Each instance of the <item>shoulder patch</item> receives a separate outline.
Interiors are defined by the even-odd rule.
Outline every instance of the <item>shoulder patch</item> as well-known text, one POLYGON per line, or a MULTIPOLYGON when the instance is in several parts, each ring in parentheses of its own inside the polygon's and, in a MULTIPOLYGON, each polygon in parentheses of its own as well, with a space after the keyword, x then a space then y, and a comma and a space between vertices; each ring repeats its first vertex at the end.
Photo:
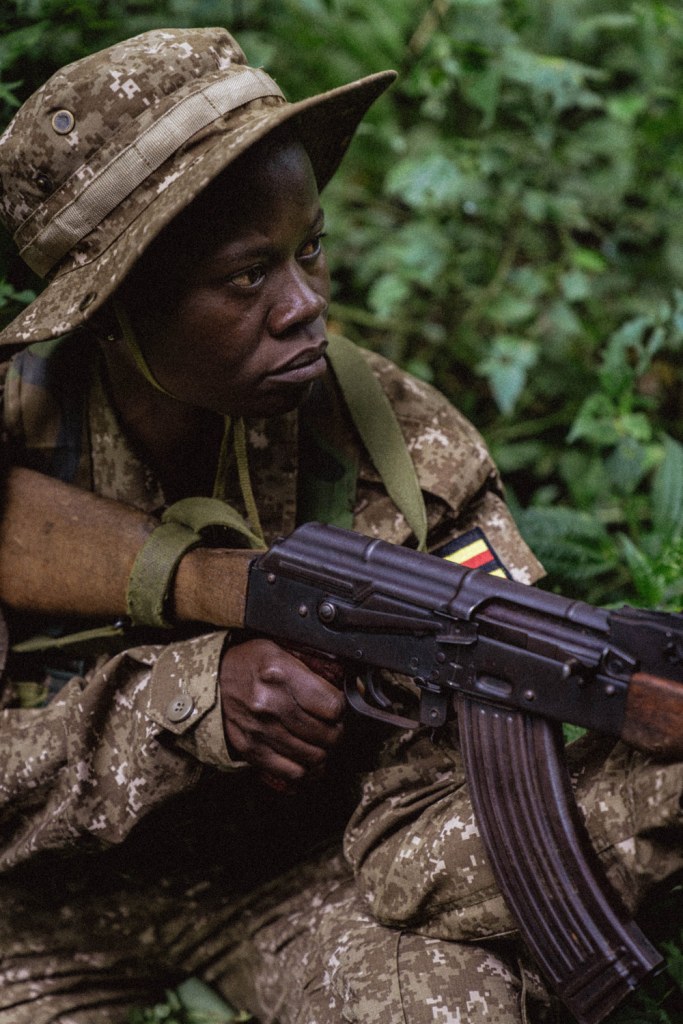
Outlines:
POLYGON ((437 556, 456 563, 466 568, 476 568, 499 577, 511 578, 510 574, 498 556, 481 528, 475 527, 464 534, 452 540, 432 553, 437 556))

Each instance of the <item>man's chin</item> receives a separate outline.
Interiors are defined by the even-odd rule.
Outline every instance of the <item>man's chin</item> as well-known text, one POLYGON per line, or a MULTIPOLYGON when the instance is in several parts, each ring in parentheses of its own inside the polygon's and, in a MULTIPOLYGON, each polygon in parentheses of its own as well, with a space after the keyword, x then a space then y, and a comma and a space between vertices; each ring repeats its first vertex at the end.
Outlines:
POLYGON ((272 418, 284 415, 300 407, 309 396, 316 381, 308 381, 299 385, 291 385, 285 388, 275 388, 245 405, 233 408, 230 412, 222 414, 231 416, 235 418, 272 418))

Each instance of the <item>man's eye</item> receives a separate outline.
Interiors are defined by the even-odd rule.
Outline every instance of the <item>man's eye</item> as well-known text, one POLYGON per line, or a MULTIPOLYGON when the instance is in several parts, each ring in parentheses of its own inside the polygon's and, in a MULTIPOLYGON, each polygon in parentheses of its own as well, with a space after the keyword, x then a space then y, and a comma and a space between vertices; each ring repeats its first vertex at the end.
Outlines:
POLYGON ((299 251, 299 258, 304 259, 313 259, 320 255, 322 248, 322 241, 325 236, 325 232, 321 232, 305 243, 299 251))
POLYGON ((228 280, 230 284, 238 288, 247 289, 256 287, 261 283, 265 276, 265 272, 263 266, 259 265, 255 265, 239 272, 231 276, 228 280))

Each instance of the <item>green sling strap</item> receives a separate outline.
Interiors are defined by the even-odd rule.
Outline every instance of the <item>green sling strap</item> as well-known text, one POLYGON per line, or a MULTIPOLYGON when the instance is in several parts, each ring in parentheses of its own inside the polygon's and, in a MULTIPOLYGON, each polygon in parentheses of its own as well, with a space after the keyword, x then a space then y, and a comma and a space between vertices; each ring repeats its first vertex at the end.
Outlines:
POLYGON ((127 596, 128 613, 133 625, 169 626, 165 613, 171 586, 179 561, 190 550, 205 543, 205 531, 217 527, 239 533, 245 538, 249 547, 263 548, 263 541, 250 530, 238 512, 221 499, 206 497, 194 497, 180 500, 164 511, 161 523, 150 535, 138 554, 129 577, 127 596))
POLYGON ((424 500, 415 469, 398 422, 389 401, 359 348, 354 343, 339 335, 330 335, 329 340, 328 357, 355 426, 392 500, 402 513, 417 539, 419 550, 426 550, 427 532, 427 516, 424 500))

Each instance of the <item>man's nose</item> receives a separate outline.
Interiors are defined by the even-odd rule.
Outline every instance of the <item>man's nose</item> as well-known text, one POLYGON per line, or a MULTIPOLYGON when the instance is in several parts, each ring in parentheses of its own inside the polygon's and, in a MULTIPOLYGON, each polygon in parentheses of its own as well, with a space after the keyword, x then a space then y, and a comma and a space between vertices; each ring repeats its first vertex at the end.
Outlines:
POLYGON ((322 284, 314 279, 296 264, 287 268, 278 284, 278 294, 269 314, 269 327, 274 336, 285 334, 296 328, 312 323, 325 313, 328 304, 327 296, 322 293, 322 284))

